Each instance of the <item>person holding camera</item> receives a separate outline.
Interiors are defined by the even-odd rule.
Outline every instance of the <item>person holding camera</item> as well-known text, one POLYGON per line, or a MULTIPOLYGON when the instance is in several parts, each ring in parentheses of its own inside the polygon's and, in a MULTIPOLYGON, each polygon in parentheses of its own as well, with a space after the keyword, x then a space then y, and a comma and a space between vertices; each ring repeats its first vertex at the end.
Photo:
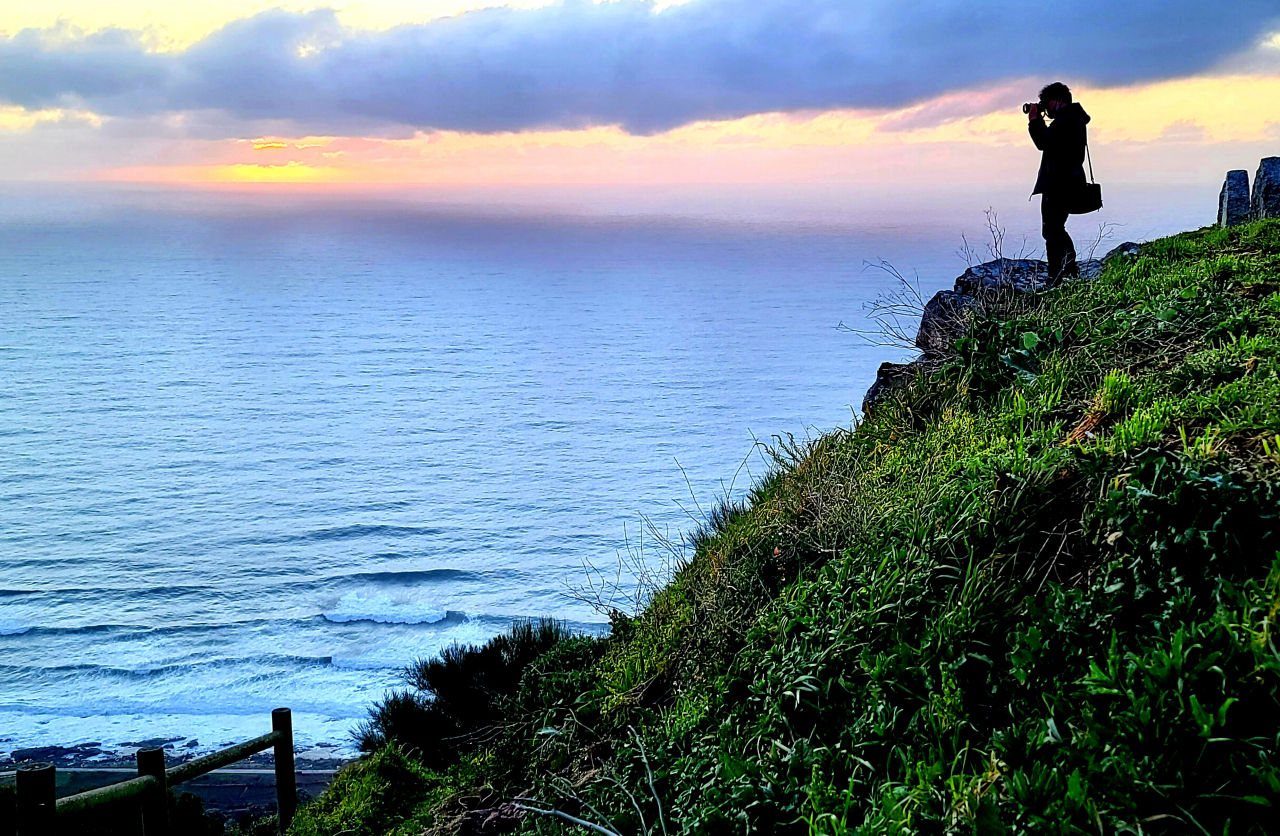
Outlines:
POLYGON ((1068 215, 1078 210, 1079 197, 1086 189, 1084 167, 1087 139, 1086 127, 1091 118, 1078 103, 1074 103, 1070 89, 1062 82, 1054 82, 1041 89, 1038 102, 1024 105, 1023 110, 1028 115, 1030 136, 1042 155, 1037 181, 1032 194, 1041 194, 1042 233, 1045 240, 1050 286, 1079 275, 1074 244, 1065 227, 1068 215), (1052 121, 1047 126, 1044 120, 1046 114, 1052 121))

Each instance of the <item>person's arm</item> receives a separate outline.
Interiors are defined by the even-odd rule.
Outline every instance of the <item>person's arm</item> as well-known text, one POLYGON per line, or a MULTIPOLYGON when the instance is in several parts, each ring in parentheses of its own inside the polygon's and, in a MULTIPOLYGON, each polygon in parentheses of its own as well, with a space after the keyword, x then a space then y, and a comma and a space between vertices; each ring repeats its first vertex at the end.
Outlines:
POLYGON ((1069 128, 1062 119, 1056 119, 1050 124, 1046 125, 1042 118, 1036 118, 1029 123, 1029 130, 1034 143, 1039 150, 1058 150, 1068 141, 1069 128))
POLYGON ((1028 126, 1030 135, 1036 147, 1042 151, 1046 149, 1048 140, 1048 128, 1045 123, 1042 114, 1038 108, 1033 106, 1031 110, 1028 114, 1029 118, 1028 126))

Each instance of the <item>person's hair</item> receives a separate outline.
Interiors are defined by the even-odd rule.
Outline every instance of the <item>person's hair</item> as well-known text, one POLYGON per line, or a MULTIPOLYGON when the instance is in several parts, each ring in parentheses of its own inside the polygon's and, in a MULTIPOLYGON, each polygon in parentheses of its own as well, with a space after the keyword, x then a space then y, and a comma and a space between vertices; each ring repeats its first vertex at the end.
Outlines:
POLYGON ((1070 89, 1063 82, 1054 82, 1045 86, 1039 93, 1039 102, 1060 101, 1069 105, 1073 100, 1070 89))

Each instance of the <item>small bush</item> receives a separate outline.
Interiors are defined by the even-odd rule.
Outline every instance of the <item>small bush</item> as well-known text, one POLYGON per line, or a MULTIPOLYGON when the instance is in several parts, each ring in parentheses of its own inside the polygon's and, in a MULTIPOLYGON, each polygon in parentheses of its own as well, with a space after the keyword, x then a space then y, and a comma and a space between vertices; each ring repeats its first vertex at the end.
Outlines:
POLYGON ((511 629, 479 646, 454 644, 435 658, 417 660, 402 673, 410 689, 390 693, 370 710, 370 719, 360 726, 356 735, 362 751, 373 752, 394 741, 432 768, 442 768, 457 761, 460 755, 495 735, 505 702, 515 696, 525 672, 534 661, 572 635, 561 622, 548 619, 513 624, 511 629))

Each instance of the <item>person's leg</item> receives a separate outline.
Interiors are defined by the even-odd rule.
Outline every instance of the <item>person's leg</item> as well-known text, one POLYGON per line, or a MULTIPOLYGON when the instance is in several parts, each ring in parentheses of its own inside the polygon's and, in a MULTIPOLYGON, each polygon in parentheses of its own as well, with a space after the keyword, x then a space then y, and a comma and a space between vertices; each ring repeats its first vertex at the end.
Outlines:
POLYGON ((1065 225, 1069 217, 1069 212, 1064 204, 1059 210, 1060 218, 1059 226, 1063 249, 1062 266, 1060 274, 1060 280, 1068 278, 1079 278, 1076 248, 1072 239, 1066 230, 1065 225))
POLYGON ((1074 243, 1064 228, 1068 215, 1064 203, 1049 194, 1043 194, 1042 199, 1042 234, 1045 241, 1050 285, 1055 285, 1065 278, 1078 276, 1074 243))

